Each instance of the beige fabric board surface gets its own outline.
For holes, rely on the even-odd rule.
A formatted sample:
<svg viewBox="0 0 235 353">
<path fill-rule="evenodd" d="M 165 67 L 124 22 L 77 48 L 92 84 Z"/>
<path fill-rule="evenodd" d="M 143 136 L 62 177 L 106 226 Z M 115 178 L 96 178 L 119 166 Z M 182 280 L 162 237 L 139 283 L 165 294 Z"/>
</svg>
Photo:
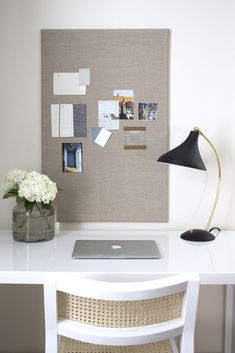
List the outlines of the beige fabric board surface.
<svg viewBox="0 0 235 353">
<path fill-rule="evenodd" d="M 169 62 L 169 30 L 163 29 L 79 30 L 42 30 L 41 36 L 42 44 L 42 158 L 43 172 L 53 179 L 61 189 L 58 194 L 55 202 L 58 221 L 68 222 L 75 221 L 107 221 L 111 222 L 152 221 L 163 222 L 168 220 L 168 170 L 166 165 L 157 162 L 157 157 L 168 150 Z M 119 119 L 119 130 L 110 130 L 112 134 L 104 148 L 93 143 L 92 128 L 98 128 L 98 101 L 113 100 L 113 90 L 134 90 L 134 120 Z M 51 104 L 86 104 L 87 137 L 51 137 Z M 86 95 L 53 95 L 53 73 L 76 72 L 81 68 L 90 68 L 90 85 L 86 87 Z M 78 143 L 82 143 L 83 167 L 83 172 L 79 173 L 62 172 L 62 143 Z M 124 137 L 128 127 L 144 127 L 146 148 L 124 148 Z M 139 103 L 158 103 L 158 117 L 154 120 L 139 120 Z"/>
</svg>

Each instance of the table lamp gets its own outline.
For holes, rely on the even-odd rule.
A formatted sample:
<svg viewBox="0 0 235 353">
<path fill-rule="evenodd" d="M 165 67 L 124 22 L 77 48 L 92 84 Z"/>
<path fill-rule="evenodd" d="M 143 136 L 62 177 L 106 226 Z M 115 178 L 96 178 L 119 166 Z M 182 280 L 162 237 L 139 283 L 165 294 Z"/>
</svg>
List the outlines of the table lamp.
<svg viewBox="0 0 235 353">
<path fill-rule="evenodd" d="M 186 240 L 199 242 L 204 241 L 210 241 L 215 239 L 215 237 L 210 231 L 210 226 L 211 222 L 217 203 L 219 195 L 221 182 L 221 169 L 219 157 L 217 152 L 214 146 L 210 140 L 205 136 L 199 128 L 195 127 L 193 131 L 191 131 L 189 135 L 185 141 L 177 147 L 162 155 L 158 159 L 159 162 L 165 162 L 163 163 L 173 164 L 206 171 L 206 168 L 200 154 L 198 147 L 198 139 L 200 135 L 208 142 L 215 154 L 217 163 L 218 173 L 218 178 L 215 198 L 212 207 L 205 229 L 191 229 L 181 234 L 181 238 Z"/>
</svg>

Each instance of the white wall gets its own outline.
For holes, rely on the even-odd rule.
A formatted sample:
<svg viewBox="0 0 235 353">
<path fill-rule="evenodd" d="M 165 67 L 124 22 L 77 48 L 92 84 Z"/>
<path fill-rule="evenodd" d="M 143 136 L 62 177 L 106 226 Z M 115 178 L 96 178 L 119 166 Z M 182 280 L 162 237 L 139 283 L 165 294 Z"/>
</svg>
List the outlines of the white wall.
<svg viewBox="0 0 235 353">
<path fill-rule="evenodd" d="M 232 217 L 235 210 L 235 202 L 233 198 L 235 170 L 234 171 L 235 147 L 233 136 L 235 110 L 232 99 L 235 86 L 235 70 L 234 66 L 235 50 L 235 42 L 233 38 L 235 3 L 231 0 L 121 0 L 117 1 L 111 0 L 36 0 L 0 0 L 0 30 L 1 52 L 0 60 L 1 80 L 0 90 L 1 102 L 0 108 L 2 125 L 0 143 L 2 153 L 0 177 L 0 183 L 10 168 L 41 169 L 41 147 L 40 66 L 40 28 L 171 28 L 170 129 L 171 137 L 170 142 L 172 147 L 185 138 L 191 128 L 198 126 L 212 139 L 217 147 L 221 157 L 223 172 L 223 183 L 219 205 L 213 223 L 226 228 L 235 228 L 235 218 Z M 204 142 L 200 141 L 201 152 L 210 171 L 208 174 L 176 167 L 170 167 L 170 214 L 169 223 L 156 226 L 186 229 L 191 224 L 204 225 L 213 196 L 214 186 L 214 157 L 210 149 Z M 0 227 L 11 227 L 11 210 L 13 201 L 0 201 Z M 130 224 L 131 229 L 136 225 Z M 152 224 L 148 227 L 157 227 Z"/>
<path fill-rule="evenodd" d="M 9 170 L 15 168 L 30 170 L 35 169 L 40 171 L 41 165 L 40 48 L 40 28 L 171 28 L 170 99 L 170 145 L 174 146 L 184 139 L 192 127 L 199 126 L 215 144 L 221 157 L 223 176 L 221 195 L 213 224 L 226 229 L 235 228 L 235 200 L 233 196 L 235 189 L 235 145 L 234 141 L 235 121 L 235 105 L 233 104 L 235 88 L 235 43 L 234 39 L 235 27 L 235 2 L 230 0 L 57 0 L 0 0 L 0 117 L 1 121 L 0 138 L 1 159 L 0 184 Z M 216 172 L 214 168 L 215 159 L 209 147 L 200 139 L 201 152 L 210 172 L 206 173 L 175 167 L 170 167 L 170 207 L 169 222 L 165 224 L 146 224 L 142 223 L 120 224 L 82 224 L 60 225 L 69 228 L 95 227 L 112 228 L 157 228 L 186 229 L 190 226 L 204 226 L 214 194 Z M 222 339 L 220 323 L 216 326 L 213 320 L 213 337 L 203 331 L 197 338 L 197 351 L 212 352 L 220 352 Z M 10 228 L 13 200 L 0 200 L 0 228 Z M 213 309 L 219 316 L 222 306 L 222 289 L 217 288 L 215 292 L 219 298 Z M 212 295 L 204 293 L 205 300 Z M 199 318 L 198 329 L 201 327 Z"/>
</svg>

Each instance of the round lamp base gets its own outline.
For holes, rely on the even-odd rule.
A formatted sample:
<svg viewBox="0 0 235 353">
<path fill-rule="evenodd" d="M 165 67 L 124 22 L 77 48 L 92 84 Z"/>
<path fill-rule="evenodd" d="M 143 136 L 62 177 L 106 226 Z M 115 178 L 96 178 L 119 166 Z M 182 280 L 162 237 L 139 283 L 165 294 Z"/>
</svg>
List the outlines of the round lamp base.
<svg viewBox="0 0 235 353">
<path fill-rule="evenodd" d="M 191 229 L 181 234 L 181 238 L 188 241 L 202 242 L 211 241 L 215 239 L 215 236 L 209 232 L 205 230 L 199 229 Z"/>
</svg>

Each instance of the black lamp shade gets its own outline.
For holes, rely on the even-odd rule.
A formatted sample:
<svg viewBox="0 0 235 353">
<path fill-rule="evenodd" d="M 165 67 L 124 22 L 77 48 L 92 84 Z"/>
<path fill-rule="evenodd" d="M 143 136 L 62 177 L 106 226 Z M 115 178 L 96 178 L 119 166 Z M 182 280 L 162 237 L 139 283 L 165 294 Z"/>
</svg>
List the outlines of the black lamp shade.
<svg viewBox="0 0 235 353">
<path fill-rule="evenodd" d="M 189 135 L 185 141 L 177 147 L 164 154 L 158 158 L 158 161 L 161 162 L 178 165 L 192 168 L 202 170 L 206 170 L 206 168 L 200 154 L 198 147 L 198 142 L 199 132 L 197 131 L 191 131 Z"/>
</svg>

